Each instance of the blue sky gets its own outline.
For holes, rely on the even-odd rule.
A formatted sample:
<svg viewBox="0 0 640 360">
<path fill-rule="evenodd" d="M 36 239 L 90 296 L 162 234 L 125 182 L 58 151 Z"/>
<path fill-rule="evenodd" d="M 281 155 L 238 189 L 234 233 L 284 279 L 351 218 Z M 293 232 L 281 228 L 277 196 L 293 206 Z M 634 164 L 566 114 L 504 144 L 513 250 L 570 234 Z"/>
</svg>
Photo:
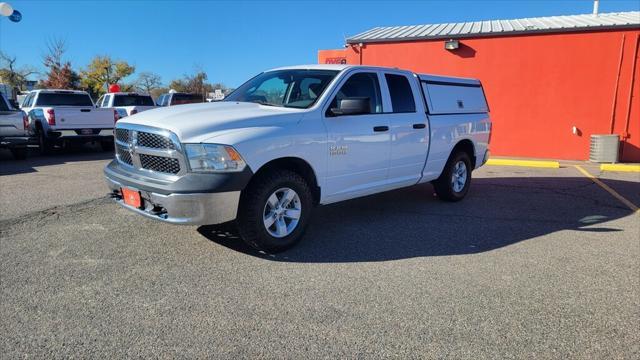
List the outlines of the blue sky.
<svg viewBox="0 0 640 360">
<path fill-rule="evenodd" d="M 138 72 L 150 71 L 160 74 L 165 83 L 199 67 L 208 73 L 210 81 L 236 86 L 262 70 L 278 66 L 317 62 L 317 49 L 341 48 L 345 38 L 376 26 L 405 25 L 590 13 L 594 3 L 589 0 L 559 1 L 288 1 L 251 1 L 247 2 L 199 1 L 31 1 L 8 0 L 10 4 L 24 15 L 21 23 L 10 23 L 7 18 L 0 18 L 0 50 L 18 58 L 19 63 L 32 65 L 41 69 L 41 60 L 47 39 L 54 38 L 66 39 L 68 48 L 67 57 L 75 68 L 83 68 L 95 54 L 107 54 L 135 65 Z M 600 0 L 600 12 L 640 10 L 639 1 Z"/>
</svg>

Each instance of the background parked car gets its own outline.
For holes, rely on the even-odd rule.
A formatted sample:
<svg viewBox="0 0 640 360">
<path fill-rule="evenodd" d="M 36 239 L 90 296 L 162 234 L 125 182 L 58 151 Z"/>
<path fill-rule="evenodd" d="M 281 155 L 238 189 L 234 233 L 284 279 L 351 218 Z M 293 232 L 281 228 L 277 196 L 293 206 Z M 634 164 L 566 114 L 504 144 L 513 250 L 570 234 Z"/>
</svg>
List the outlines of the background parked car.
<svg viewBox="0 0 640 360">
<path fill-rule="evenodd" d="M 160 96 L 156 102 L 158 106 L 171 106 L 185 104 L 197 103 L 201 103 L 205 102 L 202 95 L 198 94 L 190 93 L 170 92 Z"/>
<path fill-rule="evenodd" d="M 117 114 L 119 118 L 120 118 L 136 114 L 136 113 L 155 108 L 156 106 L 151 96 L 149 95 L 130 92 L 118 92 L 116 93 L 108 93 L 99 98 L 96 104 L 99 108 L 104 108 L 113 109 Z"/>
<path fill-rule="evenodd" d="M 113 110 L 96 108 L 89 94 L 84 91 L 48 89 L 31 91 L 22 104 L 22 109 L 28 116 L 29 128 L 37 138 L 40 146 L 41 153 L 46 154 L 57 144 L 65 142 L 74 142 L 78 143 L 99 141 L 105 151 L 113 150 L 113 132 L 114 124 L 118 117 Z"/>
<path fill-rule="evenodd" d="M 0 147 L 4 148 L 8 148 L 16 159 L 24 159 L 27 155 L 27 146 L 32 140 L 28 132 L 29 126 L 27 117 L 25 113 L 12 107 L 2 93 L 0 93 Z"/>
</svg>

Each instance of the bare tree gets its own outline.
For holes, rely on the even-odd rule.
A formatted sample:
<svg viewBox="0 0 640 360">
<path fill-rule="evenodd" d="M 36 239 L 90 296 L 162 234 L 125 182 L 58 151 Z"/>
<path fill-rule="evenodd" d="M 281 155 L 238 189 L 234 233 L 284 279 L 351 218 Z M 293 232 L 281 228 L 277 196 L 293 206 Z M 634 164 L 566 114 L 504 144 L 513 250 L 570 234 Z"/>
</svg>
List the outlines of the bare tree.
<svg viewBox="0 0 640 360">
<path fill-rule="evenodd" d="M 30 75 L 37 74 L 37 71 L 31 67 L 27 66 L 18 66 L 16 56 L 12 57 L 0 51 L 0 81 L 9 85 L 12 89 L 20 91 L 25 90 L 27 79 Z"/>
<path fill-rule="evenodd" d="M 154 89 L 158 88 L 162 85 L 160 76 L 154 73 L 147 72 L 140 73 L 136 82 L 136 87 L 142 92 L 149 94 L 151 94 Z"/>
<path fill-rule="evenodd" d="M 47 42 L 47 50 L 43 57 L 43 64 L 48 70 L 46 77 L 39 85 L 45 88 L 70 89 L 76 89 L 79 85 L 79 75 L 73 70 L 69 61 L 63 61 L 63 56 L 66 51 L 66 42 L 61 39 L 54 38 Z"/>
</svg>

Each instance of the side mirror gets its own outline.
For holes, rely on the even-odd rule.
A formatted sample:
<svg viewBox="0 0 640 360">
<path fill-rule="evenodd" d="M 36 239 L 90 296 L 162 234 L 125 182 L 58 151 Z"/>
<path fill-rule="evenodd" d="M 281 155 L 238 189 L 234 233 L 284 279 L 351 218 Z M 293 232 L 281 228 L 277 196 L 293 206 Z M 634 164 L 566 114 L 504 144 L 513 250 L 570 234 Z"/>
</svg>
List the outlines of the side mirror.
<svg viewBox="0 0 640 360">
<path fill-rule="evenodd" d="M 339 108 L 331 108 L 330 111 L 332 115 L 337 116 L 351 115 L 370 114 L 371 112 L 370 103 L 370 99 L 367 97 L 353 97 L 349 98 L 345 98 L 339 101 Z"/>
</svg>

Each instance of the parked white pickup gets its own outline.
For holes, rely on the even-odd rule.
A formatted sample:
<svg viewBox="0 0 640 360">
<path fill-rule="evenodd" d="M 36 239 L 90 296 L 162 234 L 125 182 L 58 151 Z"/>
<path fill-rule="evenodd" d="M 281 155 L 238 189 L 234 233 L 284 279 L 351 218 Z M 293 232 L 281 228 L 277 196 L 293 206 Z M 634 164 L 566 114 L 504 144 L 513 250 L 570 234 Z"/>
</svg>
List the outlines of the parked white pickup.
<svg viewBox="0 0 640 360">
<path fill-rule="evenodd" d="M 129 92 L 119 92 L 117 93 L 108 93 L 99 98 L 96 104 L 98 107 L 112 109 L 117 112 L 118 117 L 121 118 L 132 115 L 143 111 L 152 109 L 156 107 L 155 103 L 150 95 L 147 95 Z"/>
<path fill-rule="evenodd" d="M 99 141 L 105 150 L 113 150 L 113 132 L 114 124 L 117 119 L 113 110 L 96 108 L 89 94 L 83 91 L 46 89 L 48 90 L 34 90 L 29 93 L 23 102 L 21 108 L 27 114 L 31 130 L 38 139 L 41 152 L 48 153 L 54 145 L 65 141 L 84 142 Z"/>
<path fill-rule="evenodd" d="M 491 126 L 486 99 L 479 80 L 416 74 L 392 68 L 340 65 L 311 65 L 275 69 L 258 75 L 241 86 L 221 102 L 164 108 L 128 117 L 116 124 L 116 159 L 104 169 L 113 196 L 118 203 L 144 216 L 176 224 L 210 224 L 236 220 L 241 237 L 252 246 L 269 251 L 280 251 L 294 245 L 301 237 L 315 204 L 330 203 L 430 181 L 440 198 L 449 201 L 460 201 L 469 191 L 472 171 L 487 161 Z"/>
</svg>

